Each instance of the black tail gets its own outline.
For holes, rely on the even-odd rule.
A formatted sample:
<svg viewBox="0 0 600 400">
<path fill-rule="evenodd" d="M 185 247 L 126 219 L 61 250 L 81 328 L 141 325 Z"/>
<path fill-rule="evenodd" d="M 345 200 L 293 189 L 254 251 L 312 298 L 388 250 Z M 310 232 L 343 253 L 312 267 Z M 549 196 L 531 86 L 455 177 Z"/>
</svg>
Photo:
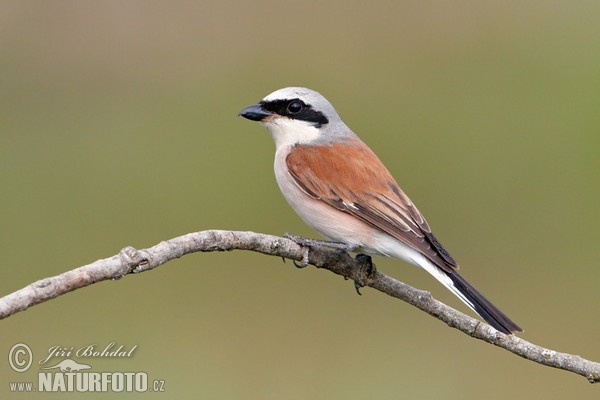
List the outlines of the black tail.
<svg viewBox="0 0 600 400">
<path fill-rule="evenodd" d="M 462 294 L 474 311 L 482 317 L 486 322 L 499 331 L 507 334 L 511 334 L 511 332 L 522 332 L 522 329 L 481 294 L 474 287 L 455 271 L 447 272 L 446 273 L 453 283 L 456 289 Z"/>
</svg>

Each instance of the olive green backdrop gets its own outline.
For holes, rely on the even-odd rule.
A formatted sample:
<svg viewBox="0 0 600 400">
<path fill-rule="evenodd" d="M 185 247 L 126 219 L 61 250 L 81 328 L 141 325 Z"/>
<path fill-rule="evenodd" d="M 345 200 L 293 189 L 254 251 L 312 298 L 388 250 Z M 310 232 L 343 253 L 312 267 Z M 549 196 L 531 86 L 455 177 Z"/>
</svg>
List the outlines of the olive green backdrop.
<svg viewBox="0 0 600 400">
<path fill-rule="evenodd" d="M 125 245 L 143 248 L 192 231 L 222 229 L 312 235 L 281 197 L 272 173 L 273 144 L 264 127 L 237 117 L 238 111 L 280 87 L 302 85 L 318 90 L 330 99 L 345 121 L 373 148 L 428 219 L 433 230 L 461 265 L 463 274 L 527 331 L 521 337 L 547 347 L 600 360 L 599 222 L 600 182 L 600 2 L 503 2 L 319 1 L 287 2 L 203 1 L 199 2 L 152 2 L 6 1 L 0 5 L 0 147 L 2 296 L 40 279 L 116 254 Z M 403 303 L 366 288 L 358 297 L 351 282 L 315 268 L 299 270 L 279 259 L 246 252 L 191 254 L 145 274 L 93 285 L 0 321 L 0 397 L 26 399 L 29 395 L 9 393 L 8 382 L 37 381 L 38 362 L 51 346 L 138 345 L 131 359 L 75 359 L 92 365 L 94 371 L 146 371 L 150 379 L 164 379 L 166 393 L 122 394 L 134 398 L 269 399 L 452 399 L 599 398 L 600 389 L 572 374 L 537 365 L 466 336 Z M 424 272 L 398 261 L 375 259 L 380 269 L 466 312 L 466 308 Z M 26 342 L 34 352 L 34 368 L 20 375 L 9 368 L 6 358 L 11 345 Z M 113 398 L 114 394 L 36 394 L 41 398 Z"/>
</svg>

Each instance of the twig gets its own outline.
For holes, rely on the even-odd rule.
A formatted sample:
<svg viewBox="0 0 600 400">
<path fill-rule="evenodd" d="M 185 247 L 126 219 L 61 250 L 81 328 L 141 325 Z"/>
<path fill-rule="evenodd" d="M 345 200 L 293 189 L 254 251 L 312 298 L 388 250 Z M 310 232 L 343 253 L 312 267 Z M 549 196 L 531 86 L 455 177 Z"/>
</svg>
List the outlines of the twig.
<svg viewBox="0 0 600 400">
<path fill-rule="evenodd" d="M 553 351 L 526 341 L 516 336 L 503 334 L 486 324 L 462 313 L 432 298 L 428 292 L 419 290 L 394 279 L 372 268 L 366 267 L 364 262 L 354 259 L 345 252 L 314 247 L 307 253 L 306 248 L 289 239 L 251 232 L 211 230 L 188 234 L 162 242 L 150 248 L 142 250 L 126 247 L 117 255 L 66 272 L 60 275 L 40 280 L 0 299 L 0 320 L 30 307 L 72 291 L 104 280 L 119 279 L 128 274 L 150 270 L 171 260 L 193 252 L 248 250 L 304 262 L 308 259 L 308 263 L 354 280 L 358 286 L 368 286 L 409 303 L 470 336 L 500 347 L 524 358 L 541 364 L 569 371 L 583 376 L 591 383 L 600 382 L 600 363 L 587 360 L 579 356 Z"/>
</svg>

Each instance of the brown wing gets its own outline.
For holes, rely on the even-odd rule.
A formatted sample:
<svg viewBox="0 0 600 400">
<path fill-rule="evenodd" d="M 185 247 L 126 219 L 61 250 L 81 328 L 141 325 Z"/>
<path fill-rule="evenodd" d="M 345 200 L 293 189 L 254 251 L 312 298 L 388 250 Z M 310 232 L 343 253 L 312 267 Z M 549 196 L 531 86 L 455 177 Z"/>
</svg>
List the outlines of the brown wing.
<svg viewBox="0 0 600 400">
<path fill-rule="evenodd" d="M 389 172 L 373 152 L 359 140 L 355 140 L 344 143 L 337 143 L 326 146 L 295 145 L 287 157 L 286 162 L 290 173 L 299 188 L 314 199 L 320 200 L 339 210 L 352 215 L 398 239 L 424 255 L 442 269 L 449 270 L 458 269 L 458 265 L 433 235 L 425 219 L 406 194 L 402 191 Z"/>
</svg>

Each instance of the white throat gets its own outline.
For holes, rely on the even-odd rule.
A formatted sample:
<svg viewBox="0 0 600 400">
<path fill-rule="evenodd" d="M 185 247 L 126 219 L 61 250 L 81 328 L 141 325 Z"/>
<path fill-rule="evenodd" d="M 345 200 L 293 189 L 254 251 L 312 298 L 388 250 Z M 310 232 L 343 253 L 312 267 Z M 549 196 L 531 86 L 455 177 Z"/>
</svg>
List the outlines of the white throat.
<svg viewBox="0 0 600 400">
<path fill-rule="evenodd" d="M 319 129 L 309 122 L 282 117 L 264 121 L 263 123 L 271 135 L 277 148 L 288 145 L 291 146 L 298 144 L 308 144 L 317 140 L 320 135 Z"/>
</svg>

